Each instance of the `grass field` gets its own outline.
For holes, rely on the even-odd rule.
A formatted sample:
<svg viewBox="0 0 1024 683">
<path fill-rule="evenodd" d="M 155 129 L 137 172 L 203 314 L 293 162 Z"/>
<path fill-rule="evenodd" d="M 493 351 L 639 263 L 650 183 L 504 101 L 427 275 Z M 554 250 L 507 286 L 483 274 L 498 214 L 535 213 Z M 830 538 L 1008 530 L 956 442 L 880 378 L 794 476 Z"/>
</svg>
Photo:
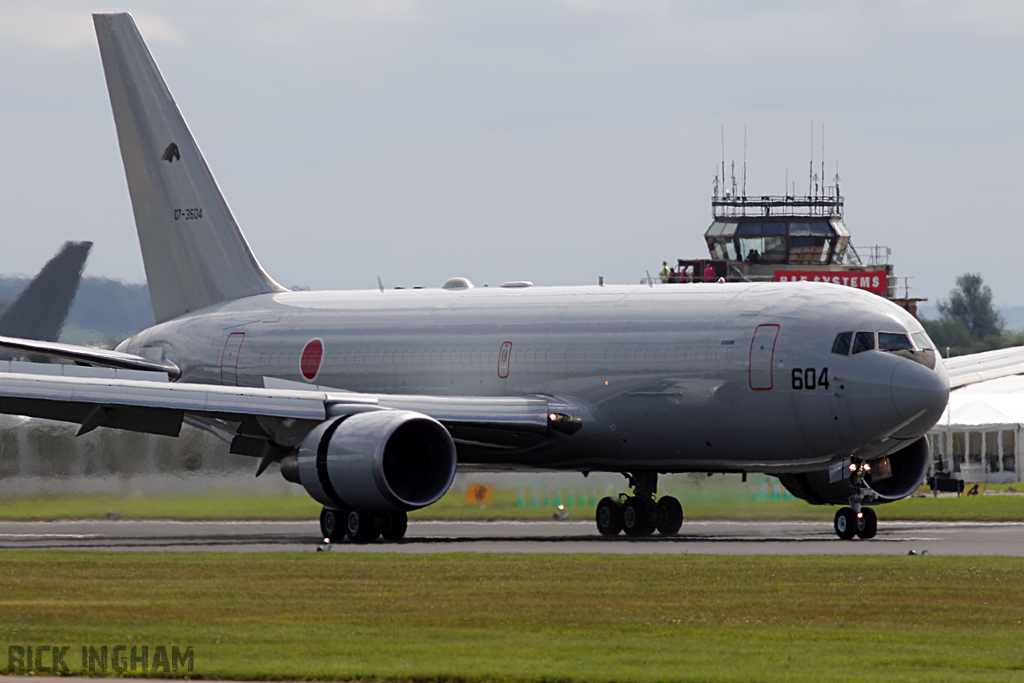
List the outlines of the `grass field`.
<svg viewBox="0 0 1024 683">
<path fill-rule="evenodd" d="M 308 496 L 285 495 L 261 496 L 225 491 L 214 494 L 191 495 L 181 494 L 141 497 L 98 495 L 33 496 L 0 498 L 0 520 L 38 520 L 104 518 L 110 515 L 128 519 L 316 519 L 321 507 Z M 1024 496 L 986 495 L 958 498 L 911 498 L 877 508 L 881 519 L 931 520 L 972 520 L 993 521 L 1024 520 Z M 689 495 L 681 494 L 686 519 L 759 519 L 832 520 L 836 507 L 812 506 L 798 500 L 752 500 L 748 497 Z M 411 519 L 550 519 L 557 509 L 554 495 L 537 503 L 515 491 L 494 491 L 487 504 L 466 503 L 463 493 L 453 491 L 436 504 L 411 514 Z M 593 519 L 596 499 L 564 496 L 557 499 L 571 519 Z"/>
<path fill-rule="evenodd" d="M 880 557 L 793 557 L 473 555 L 347 555 L 342 552 L 264 555 L 61 552 L 0 552 L 0 634 L 9 646 L 68 645 L 71 674 L 81 671 L 80 646 L 193 647 L 195 670 L 176 674 L 193 678 L 443 681 L 837 681 L 1019 681 L 1024 679 L 1024 565 L 1012 558 Z"/>
</svg>

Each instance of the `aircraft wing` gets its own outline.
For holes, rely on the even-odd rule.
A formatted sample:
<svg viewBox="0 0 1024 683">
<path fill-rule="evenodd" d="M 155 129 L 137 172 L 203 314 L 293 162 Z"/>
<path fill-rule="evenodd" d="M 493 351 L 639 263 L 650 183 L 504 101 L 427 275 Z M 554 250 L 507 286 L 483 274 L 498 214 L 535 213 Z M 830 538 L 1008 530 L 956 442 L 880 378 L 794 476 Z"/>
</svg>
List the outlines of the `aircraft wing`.
<svg viewBox="0 0 1024 683">
<path fill-rule="evenodd" d="M 79 365 L 92 366 L 152 372 L 164 372 L 173 379 L 180 377 L 180 370 L 175 364 L 168 361 L 157 361 L 138 356 L 105 349 L 68 344 L 0 336 L 0 347 L 21 351 L 30 354 L 50 356 L 72 361 Z"/>
<path fill-rule="evenodd" d="M 578 413 L 569 404 L 549 396 L 497 397 L 443 397 L 412 395 L 382 395 L 315 389 L 250 388 L 167 381 L 166 373 L 108 368 L 0 361 L 0 413 L 52 419 L 81 424 L 79 435 L 101 426 L 177 437 L 185 417 L 215 423 L 234 432 L 232 452 L 256 456 L 275 428 L 298 443 L 312 427 L 332 417 L 370 410 L 409 410 L 433 417 L 448 428 L 454 439 L 476 447 L 509 448 L 526 446 L 548 437 L 550 430 L 570 433 L 579 427 Z"/>
<path fill-rule="evenodd" d="M 1024 346 L 1020 346 L 949 358 L 944 361 L 950 383 L 951 389 L 983 381 L 1014 375 L 1024 374 Z"/>
</svg>

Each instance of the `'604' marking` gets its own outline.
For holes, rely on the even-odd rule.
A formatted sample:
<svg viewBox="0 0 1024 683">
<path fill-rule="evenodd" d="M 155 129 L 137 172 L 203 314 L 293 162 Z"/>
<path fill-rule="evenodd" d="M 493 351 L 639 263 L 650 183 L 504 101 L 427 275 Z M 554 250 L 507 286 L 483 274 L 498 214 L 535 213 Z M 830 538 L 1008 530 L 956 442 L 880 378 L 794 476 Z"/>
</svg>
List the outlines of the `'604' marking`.
<svg viewBox="0 0 1024 683">
<path fill-rule="evenodd" d="M 822 368 L 819 374 L 815 367 L 809 368 L 793 368 L 791 375 L 792 387 L 795 390 L 813 390 L 819 387 L 827 390 L 829 388 L 828 367 Z"/>
</svg>

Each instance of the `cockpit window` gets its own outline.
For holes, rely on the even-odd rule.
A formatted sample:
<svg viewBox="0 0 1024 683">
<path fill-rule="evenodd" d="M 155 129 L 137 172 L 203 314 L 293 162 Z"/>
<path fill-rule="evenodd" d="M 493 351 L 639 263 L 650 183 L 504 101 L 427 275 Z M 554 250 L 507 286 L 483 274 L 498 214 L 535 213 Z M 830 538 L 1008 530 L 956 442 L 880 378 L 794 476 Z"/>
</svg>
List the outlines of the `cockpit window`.
<svg viewBox="0 0 1024 683">
<path fill-rule="evenodd" d="M 844 332 L 837 335 L 833 345 L 832 352 L 833 354 L 848 355 L 850 349 L 852 337 L 852 332 Z"/>
<path fill-rule="evenodd" d="M 879 350 L 884 351 L 913 350 L 913 346 L 908 335 L 903 333 L 883 332 L 878 332 L 878 342 Z"/>
<path fill-rule="evenodd" d="M 865 351 L 869 351 L 875 349 L 875 334 L 872 332 L 857 332 L 854 341 L 853 354 L 857 354 Z"/>
<path fill-rule="evenodd" d="M 925 332 L 916 332 L 911 335 L 915 344 L 919 350 L 934 350 L 935 348 L 933 343 Z"/>
</svg>

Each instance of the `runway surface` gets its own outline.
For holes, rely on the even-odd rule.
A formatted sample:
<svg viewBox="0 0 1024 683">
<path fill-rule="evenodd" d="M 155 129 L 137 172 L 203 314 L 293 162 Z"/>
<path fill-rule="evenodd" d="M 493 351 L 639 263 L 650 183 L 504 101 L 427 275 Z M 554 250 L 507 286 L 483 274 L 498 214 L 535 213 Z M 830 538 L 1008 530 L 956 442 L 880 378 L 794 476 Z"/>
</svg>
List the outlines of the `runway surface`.
<svg viewBox="0 0 1024 683">
<path fill-rule="evenodd" d="M 601 538 L 591 521 L 470 522 L 464 521 L 410 522 L 407 536 L 402 542 L 359 545 L 345 542 L 330 545 L 332 552 L 387 552 L 410 553 L 458 552 L 522 552 L 648 554 L 767 554 L 874 555 L 920 553 L 927 550 L 930 555 L 991 555 L 1024 556 L 1024 522 L 989 523 L 977 522 L 880 522 L 876 539 L 843 541 L 836 538 L 829 522 L 687 521 L 678 536 L 635 539 L 625 537 Z M 112 551 L 315 552 L 322 542 L 317 521 L 256 522 L 118 521 L 96 521 L 0 522 L 0 549 L 108 550 Z"/>
</svg>

